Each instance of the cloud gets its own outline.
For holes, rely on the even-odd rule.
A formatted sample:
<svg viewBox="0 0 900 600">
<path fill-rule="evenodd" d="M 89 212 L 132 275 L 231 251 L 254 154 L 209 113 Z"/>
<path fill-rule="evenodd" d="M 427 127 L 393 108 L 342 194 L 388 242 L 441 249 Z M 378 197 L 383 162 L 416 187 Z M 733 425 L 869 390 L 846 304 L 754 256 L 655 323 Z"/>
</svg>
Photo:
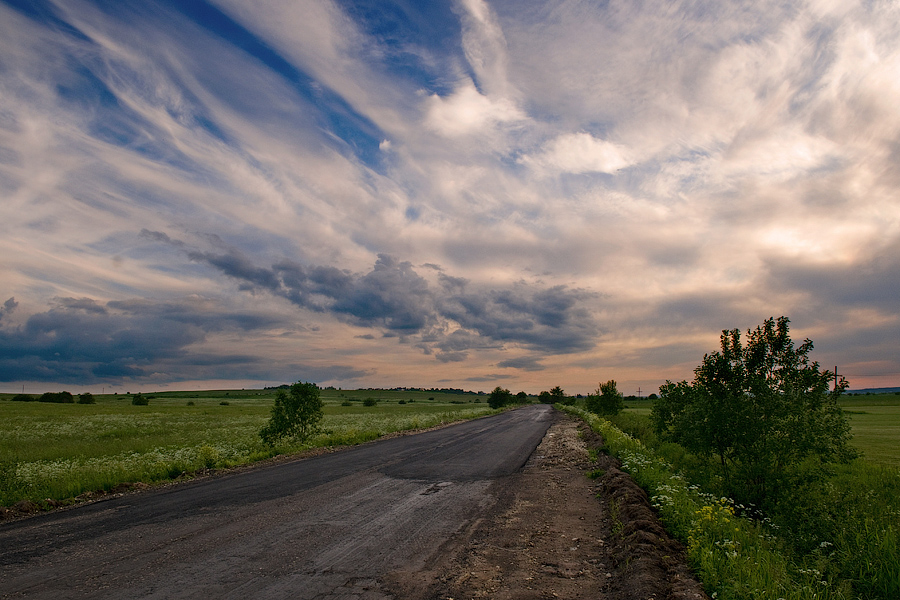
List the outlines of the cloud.
<svg viewBox="0 0 900 600">
<path fill-rule="evenodd" d="M 543 173 L 551 174 L 566 173 L 582 174 L 587 173 L 613 173 L 632 164 L 625 149 L 607 141 L 598 139 L 586 132 L 562 135 L 549 142 L 541 152 L 535 155 L 527 155 L 519 159 L 522 163 Z"/>
<path fill-rule="evenodd" d="M 510 101 L 504 98 L 491 98 L 480 93 L 471 81 L 467 81 L 454 91 L 452 95 L 443 98 L 435 94 L 429 97 L 425 107 L 426 113 L 425 122 L 428 127 L 441 135 L 451 138 L 474 134 L 484 134 L 485 128 L 489 130 L 524 119 L 525 115 Z"/>
<path fill-rule="evenodd" d="M 498 367 L 505 368 L 520 369 L 525 371 L 534 372 L 542 371 L 548 368 L 542 363 L 540 357 L 528 356 L 525 357 L 515 358 L 502 361 L 496 364 Z"/>
<path fill-rule="evenodd" d="M 467 377 L 465 381 L 473 383 L 489 383 L 499 381 L 512 378 L 508 375 L 504 374 L 489 374 L 487 375 Z"/>
<path fill-rule="evenodd" d="M 461 0 L 457 5 L 461 15 L 462 37 L 462 46 L 467 62 L 475 74 L 480 87 L 486 90 L 488 95 L 511 99 L 515 93 L 510 87 L 507 75 L 508 60 L 506 40 L 502 28 L 489 4 L 483 0 Z"/>
<path fill-rule="evenodd" d="M 519 283 L 506 290 L 472 290 L 465 280 L 439 272 L 437 289 L 417 273 L 411 263 L 380 254 L 372 270 L 364 274 L 354 274 L 331 267 L 305 266 L 286 260 L 278 261 L 270 267 L 258 267 L 234 248 L 222 253 L 187 249 L 190 260 L 203 262 L 238 282 L 241 289 L 265 291 L 289 300 L 299 307 L 331 315 L 359 327 L 376 328 L 393 335 L 415 335 L 420 337 L 420 346 L 428 355 L 437 350 L 436 358 L 443 362 L 460 362 L 467 357 L 467 350 L 506 344 L 516 344 L 540 352 L 566 353 L 584 350 L 593 346 L 600 332 L 584 303 L 595 298 L 594 294 L 560 285 L 546 288 Z M 185 243 L 149 231 L 145 236 L 180 247 Z"/>
<path fill-rule="evenodd" d="M 0 309 L 0 321 L 2 321 L 5 316 L 10 314 L 15 311 L 18 305 L 18 302 L 16 302 L 14 296 L 5 301 L 3 305 Z"/>
<path fill-rule="evenodd" d="M 259 335 L 286 325 L 280 318 L 258 313 L 225 311 L 217 302 L 195 296 L 176 302 L 157 303 L 142 299 L 101 303 L 89 298 L 56 298 L 50 310 L 30 315 L 21 328 L 0 329 L 0 381 L 74 382 L 81 385 L 107 381 L 164 382 L 231 378 L 236 368 L 248 379 L 283 381 L 304 377 L 319 381 L 350 380 L 370 374 L 367 370 L 345 365 L 301 364 L 282 362 L 273 364 L 272 360 L 246 353 L 232 353 L 214 348 L 222 343 L 206 344 L 210 340 L 243 333 Z"/>
<path fill-rule="evenodd" d="M 826 359 L 887 379 L 900 362 L 876 333 L 894 328 L 900 140 L 900 30 L 892 3 L 653 1 L 608 3 L 459 0 L 451 3 L 220 0 L 202 3 L 38 1 L 0 5 L 0 249 L 5 298 L 16 298 L 0 310 L 3 339 L 24 350 L 21 373 L 91 373 L 105 361 L 124 377 L 183 377 L 218 373 L 285 374 L 297 367 L 393 385 L 421 377 L 459 381 L 496 369 L 530 389 L 543 389 L 549 371 L 566 388 L 594 389 L 599 369 L 632 388 L 690 375 L 691 362 L 715 346 L 720 328 L 750 328 L 768 316 L 790 315 L 798 333 L 811 336 Z M 69 323 L 82 326 L 104 354 L 81 348 Z M 20 337 L 27 326 L 61 359 Z M 146 341 L 147 353 L 126 346 L 129 338 Z"/>
</svg>

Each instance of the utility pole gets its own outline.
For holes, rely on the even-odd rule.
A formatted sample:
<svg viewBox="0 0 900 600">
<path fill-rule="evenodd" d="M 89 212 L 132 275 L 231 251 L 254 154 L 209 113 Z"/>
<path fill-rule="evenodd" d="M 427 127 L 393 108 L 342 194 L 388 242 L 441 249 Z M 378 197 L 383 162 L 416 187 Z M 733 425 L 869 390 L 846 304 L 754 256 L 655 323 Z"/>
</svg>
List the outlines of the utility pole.
<svg viewBox="0 0 900 600">
<path fill-rule="evenodd" d="M 838 386 L 838 368 L 839 367 L 835 366 L 834 371 L 835 378 L 834 383 L 834 390 L 836 393 Z"/>
<path fill-rule="evenodd" d="M 642 394 L 640 386 L 637 391 L 639 399 L 643 398 L 642 397 L 641 394 L 641 392 Z"/>
</svg>

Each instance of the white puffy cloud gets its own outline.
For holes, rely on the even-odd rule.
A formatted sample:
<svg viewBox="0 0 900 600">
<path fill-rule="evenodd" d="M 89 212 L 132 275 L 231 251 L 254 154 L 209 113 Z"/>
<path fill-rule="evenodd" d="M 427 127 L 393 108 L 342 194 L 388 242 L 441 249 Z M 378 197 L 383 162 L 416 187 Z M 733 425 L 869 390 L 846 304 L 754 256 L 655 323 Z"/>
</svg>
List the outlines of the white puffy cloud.
<svg viewBox="0 0 900 600">
<path fill-rule="evenodd" d="M 454 138 L 467 135 L 483 133 L 496 127 L 522 120 L 525 116 L 515 105 L 505 98 L 493 99 L 480 93 L 470 80 L 461 85 L 449 96 L 443 98 L 435 94 L 431 95 L 426 102 L 426 123 L 428 127 L 443 136 Z"/>
<path fill-rule="evenodd" d="M 560 135 L 545 145 L 542 151 L 535 155 L 527 155 L 521 158 L 522 163 L 543 173 L 553 174 L 560 173 L 604 173 L 611 174 L 632 164 L 626 149 L 608 141 L 597 139 L 586 132 Z"/>
</svg>

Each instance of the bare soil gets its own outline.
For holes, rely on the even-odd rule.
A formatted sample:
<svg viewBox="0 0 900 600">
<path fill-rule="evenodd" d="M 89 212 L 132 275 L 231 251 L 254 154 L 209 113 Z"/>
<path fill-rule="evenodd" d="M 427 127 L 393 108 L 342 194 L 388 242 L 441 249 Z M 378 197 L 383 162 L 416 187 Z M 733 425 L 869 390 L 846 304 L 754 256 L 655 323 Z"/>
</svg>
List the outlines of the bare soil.
<svg viewBox="0 0 900 600">
<path fill-rule="evenodd" d="M 495 511 L 447 542 L 444 551 L 435 556 L 422 572 L 395 575 L 385 586 L 402 598 L 524 600 L 561 598 L 615 600 L 696 600 L 708 598 L 686 564 L 683 546 L 666 534 L 644 493 L 627 474 L 620 470 L 618 461 L 601 452 L 594 462 L 587 449 L 601 447 L 602 439 L 581 422 L 560 414 L 523 470 L 495 484 L 500 487 Z M 603 476 L 592 480 L 585 473 L 602 469 Z"/>
</svg>

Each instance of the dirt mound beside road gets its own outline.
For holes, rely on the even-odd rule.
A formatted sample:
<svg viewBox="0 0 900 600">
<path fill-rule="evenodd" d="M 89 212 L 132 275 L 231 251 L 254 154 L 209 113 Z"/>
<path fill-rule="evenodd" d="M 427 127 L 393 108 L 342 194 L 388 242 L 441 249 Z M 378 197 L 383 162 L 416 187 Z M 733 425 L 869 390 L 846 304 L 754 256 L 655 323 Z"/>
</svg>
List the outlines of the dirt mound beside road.
<svg viewBox="0 0 900 600">
<path fill-rule="evenodd" d="M 456 537 L 417 580 L 434 582 L 423 590 L 402 575 L 388 585 L 404 598 L 523 600 L 555 598 L 605 600 L 701 600 L 707 597 L 685 563 L 683 547 L 665 532 L 651 508 L 647 496 L 625 472 L 619 471 L 617 461 L 601 453 L 598 463 L 591 461 L 587 448 L 600 446 L 600 437 L 578 421 L 561 414 L 522 471 L 495 484 L 500 487 L 496 511 Z M 591 481 L 584 474 L 597 468 L 606 471 L 601 478 Z"/>
</svg>

